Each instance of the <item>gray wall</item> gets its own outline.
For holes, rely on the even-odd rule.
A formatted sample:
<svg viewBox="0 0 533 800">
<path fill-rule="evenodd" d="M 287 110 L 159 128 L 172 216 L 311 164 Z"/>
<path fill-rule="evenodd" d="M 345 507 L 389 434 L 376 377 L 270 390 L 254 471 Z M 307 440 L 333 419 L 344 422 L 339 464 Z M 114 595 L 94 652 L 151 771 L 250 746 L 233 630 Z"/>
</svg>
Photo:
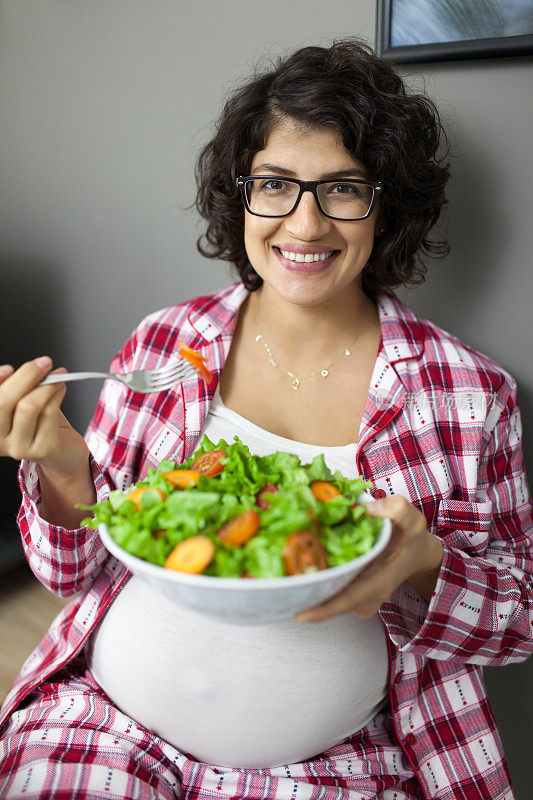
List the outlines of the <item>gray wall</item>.
<svg viewBox="0 0 533 800">
<path fill-rule="evenodd" d="M 2 119 L 0 249 L 2 271 L 0 361 L 20 362 L 45 352 L 68 368 L 104 368 L 140 319 L 153 310 L 226 285 L 233 278 L 227 265 L 201 259 L 194 245 L 201 228 L 193 212 L 184 209 L 194 198 L 193 164 L 196 153 L 209 136 L 225 92 L 241 82 L 256 61 L 307 44 L 326 44 L 338 35 L 359 34 L 374 43 L 375 0 L 225 0 L 1 0 L 0 5 L 0 114 Z M 427 84 L 452 132 L 454 176 L 447 219 L 453 250 L 446 260 L 432 264 L 426 286 L 399 294 L 417 311 L 499 361 L 518 379 L 525 426 L 525 451 L 533 475 L 533 375 L 529 305 L 533 296 L 530 164 L 532 153 L 531 60 L 509 59 L 401 67 L 411 85 Z M 529 798 L 528 763 L 533 732 L 531 664 L 525 664 L 485 669 L 485 675 L 519 800 Z M 84 430 L 92 412 L 99 388 L 88 384 L 70 387 L 64 408 L 74 425 Z"/>
<path fill-rule="evenodd" d="M 451 139 L 454 177 L 448 193 L 450 202 L 443 221 L 453 248 L 448 258 L 431 263 L 425 284 L 415 289 L 398 291 L 398 295 L 414 310 L 493 358 L 508 370 L 518 382 L 519 398 L 524 424 L 524 447 L 530 486 L 533 490 L 533 359 L 531 353 L 533 326 L 530 305 L 533 295 L 533 227 L 531 223 L 531 171 L 529 167 L 533 151 L 533 124 L 530 113 L 532 96 L 532 59 L 494 59 L 479 61 L 404 66 L 399 70 L 413 87 L 424 85 L 437 102 Z M 527 800 L 531 797 L 531 743 L 533 739 L 533 681 L 531 661 L 502 668 L 484 668 L 484 678 L 499 728 L 518 799 Z"/>
</svg>

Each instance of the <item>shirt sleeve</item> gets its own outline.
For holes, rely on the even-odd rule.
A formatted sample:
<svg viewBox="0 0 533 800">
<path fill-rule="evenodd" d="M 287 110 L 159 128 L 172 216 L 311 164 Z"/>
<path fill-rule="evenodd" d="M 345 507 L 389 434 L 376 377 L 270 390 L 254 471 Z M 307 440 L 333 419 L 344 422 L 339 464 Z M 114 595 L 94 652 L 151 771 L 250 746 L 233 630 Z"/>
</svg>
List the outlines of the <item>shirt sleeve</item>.
<svg viewBox="0 0 533 800">
<path fill-rule="evenodd" d="M 439 516 L 437 532 L 443 543 L 444 553 L 436 587 L 429 604 L 406 583 L 399 587 L 380 611 L 391 638 L 401 651 L 441 660 L 456 659 L 463 663 L 498 666 L 524 661 L 533 653 L 533 524 L 532 505 L 525 472 L 521 439 L 521 418 L 516 396 L 516 384 L 511 378 L 506 397 L 494 404 L 487 418 L 497 417 L 484 453 L 480 457 L 476 502 L 446 501 Z"/>
<path fill-rule="evenodd" d="M 22 495 L 22 500 L 17 519 L 27 560 L 34 574 L 52 592 L 64 598 L 86 589 L 93 581 L 109 554 L 102 543 L 97 531 L 87 526 L 72 530 L 51 524 L 39 515 L 41 494 L 36 464 L 22 460 L 19 470 L 19 483 Z M 119 426 L 124 423 L 124 403 L 127 389 L 116 381 L 109 380 L 104 383 L 95 412 L 85 436 L 90 452 L 90 468 L 99 502 L 107 498 L 111 489 L 128 485 L 136 479 L 134 472 L 135 458 L 124 459 L 125 442 L 118 434 Z M 110 371 L 122 372 L 134 367 L 138 332 L 134 332 L 112 362 Z"/>
</svg>

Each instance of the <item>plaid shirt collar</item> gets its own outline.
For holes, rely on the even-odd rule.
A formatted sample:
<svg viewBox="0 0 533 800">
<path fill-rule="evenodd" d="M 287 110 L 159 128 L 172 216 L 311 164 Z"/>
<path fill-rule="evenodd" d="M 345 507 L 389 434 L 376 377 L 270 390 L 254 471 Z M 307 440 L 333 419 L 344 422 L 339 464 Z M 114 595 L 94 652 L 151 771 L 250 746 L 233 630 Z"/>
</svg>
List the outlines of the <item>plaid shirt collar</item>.
<svg viewBox="0 0 533 800">
<path fill-rule="evenodd" d="M 424 336 L 422 327 L 413 312 L 392 294 L 380 292 L 376 295 L 381 324 L 383 349 L 390 365 L 409 359 L 421 357 L 424 349 Z M 193 329 L 207 342 L 211 342 L 226 331 L 232 333 L 236 323 L 238 310 L 248 293 L 243 284 L 239 282 L 206 297 L 200 298 L 198 304 L 194 306 L 189 314 L 188 320 Z"/>
</svg>

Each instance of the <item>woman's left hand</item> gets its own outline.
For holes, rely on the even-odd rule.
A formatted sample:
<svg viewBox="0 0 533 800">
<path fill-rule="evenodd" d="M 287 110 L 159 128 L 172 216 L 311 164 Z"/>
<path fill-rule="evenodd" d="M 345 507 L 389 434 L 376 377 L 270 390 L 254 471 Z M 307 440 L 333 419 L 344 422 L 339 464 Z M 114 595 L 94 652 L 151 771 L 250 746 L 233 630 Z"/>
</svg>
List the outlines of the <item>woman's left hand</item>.
<svg viewBox="0 0 533 800">
<path fill-rule="evenodd" d="M 370 618 L 376 614 L 382 605 L 403 582 L 408 581 L 429 603 L 436 584 L 443 556 L 443 547 L 439 538 L 429 533 L 424 515 L 404 498 L 398 495 L 370 502 L 366 506 L 368 513 L 373 516 L 390 518 L 392 523 L 392 536 L 386 548 L 343 590 L 329 601 L 301 612 L 295 617 L 298 622 L 322 621 L 334 616 L 350 612 L 364 619 Z"/>
</svg>

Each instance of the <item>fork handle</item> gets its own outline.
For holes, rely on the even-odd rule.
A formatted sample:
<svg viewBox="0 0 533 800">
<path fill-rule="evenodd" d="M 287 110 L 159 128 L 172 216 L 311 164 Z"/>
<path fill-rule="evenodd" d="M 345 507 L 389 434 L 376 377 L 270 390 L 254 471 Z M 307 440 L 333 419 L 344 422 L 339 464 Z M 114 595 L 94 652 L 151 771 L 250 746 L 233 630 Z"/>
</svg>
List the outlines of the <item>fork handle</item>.
<svg viewBox="0 0 533 800">
<path fill-rule="evenodd" d="M 97 379 L 95 378 L 105 379 L 115 377 L 109 373 L 97 372 L 75 372 L 71 373 L 54 374 L 47 377 L 38 384 L 40 386 L 64 382 L 78 381 L 88 379 Z"/>
</svg>

